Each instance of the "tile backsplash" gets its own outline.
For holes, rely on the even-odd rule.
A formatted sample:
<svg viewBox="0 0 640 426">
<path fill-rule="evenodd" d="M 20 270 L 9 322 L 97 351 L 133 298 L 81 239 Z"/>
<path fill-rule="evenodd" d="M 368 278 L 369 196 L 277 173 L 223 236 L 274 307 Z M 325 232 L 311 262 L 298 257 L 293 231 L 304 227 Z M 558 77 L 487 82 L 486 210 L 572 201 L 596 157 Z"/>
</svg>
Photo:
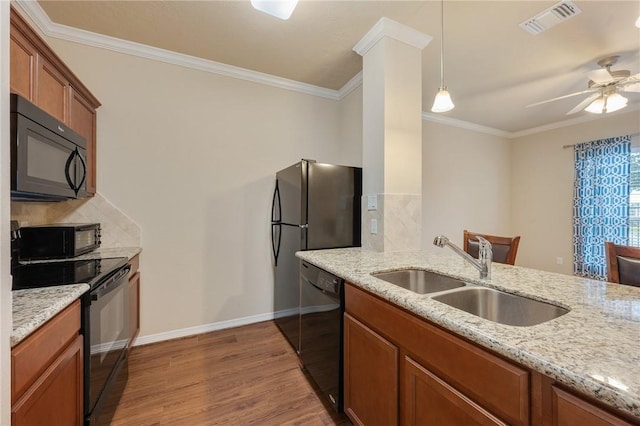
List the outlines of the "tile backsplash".
<svg viewBox="0 0 640 426">
<path fill-rule="evenodd" d="M 25 226 L 55 223 L 89 223 L 96 222 L 101 223 L 101 233 L 102 247 L 106 248 L 125 247 L 141 247 L 141 231 L 139 226 L 129 217 L 99 194 L 87 199 L 51 203 L 31 202 L 11 202 L 11 219 L 19 222 L 20 226 Z"/>
</svg>

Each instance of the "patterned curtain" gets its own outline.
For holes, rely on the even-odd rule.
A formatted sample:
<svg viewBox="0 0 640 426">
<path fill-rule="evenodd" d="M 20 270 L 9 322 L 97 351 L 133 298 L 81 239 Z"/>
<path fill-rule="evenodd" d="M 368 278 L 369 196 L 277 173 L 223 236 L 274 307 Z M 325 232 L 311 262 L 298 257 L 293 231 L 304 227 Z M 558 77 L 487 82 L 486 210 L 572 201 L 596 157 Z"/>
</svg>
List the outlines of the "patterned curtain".
<svg viewBox="0 0 640 426">
<path fill-rule="evenodd" d="M 628 240 L 629 220 L 630 169 L 631 135 L 587 142 L 575 146 L 574 218 L 574 273 L 582 277 L 606 280 L 606 259 L 604 245 L 605 241 L 626 245 Z"/>
</svg>

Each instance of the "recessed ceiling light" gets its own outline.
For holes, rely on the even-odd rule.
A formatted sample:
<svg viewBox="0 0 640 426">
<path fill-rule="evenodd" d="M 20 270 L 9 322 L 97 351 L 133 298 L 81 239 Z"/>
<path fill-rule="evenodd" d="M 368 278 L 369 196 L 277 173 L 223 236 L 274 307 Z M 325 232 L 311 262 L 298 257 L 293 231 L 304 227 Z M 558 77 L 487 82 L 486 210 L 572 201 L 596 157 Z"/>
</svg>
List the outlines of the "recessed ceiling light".
<svg viewBox="0 0 640 426">
<path fill-rule="evenodd" d="M 251 0 L 251 3 L 254 8 L 260 11 L 281 19 L 285 20 L 289 19 L 293 12 L 296 7 L 298 0 Z"/>
</svg>

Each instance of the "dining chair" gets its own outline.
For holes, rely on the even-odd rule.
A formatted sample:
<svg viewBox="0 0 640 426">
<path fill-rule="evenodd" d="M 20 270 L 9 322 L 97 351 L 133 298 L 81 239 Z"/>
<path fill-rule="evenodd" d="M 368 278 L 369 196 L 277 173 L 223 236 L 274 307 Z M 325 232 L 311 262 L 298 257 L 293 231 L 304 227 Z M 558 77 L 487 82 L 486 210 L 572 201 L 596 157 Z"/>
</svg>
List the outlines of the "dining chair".
<svg viewBox="0 0 640 426">
<path fill-rule="evenodd" d="M 610 282 L 640 287 L 640 247 L 636 247 L 621 245 L 617 245 L 611 242 L 605 242 L 605 248 L 607 263 L 607 280 Z"/>
<path fill-rule="evenodd" d="M 512 237 L 504 237 L 477 233 L 464 230 L 463 233 L 463 250 L 475 258 L 478 258 L 479 244 L 476 237 L 479 236 L 484 238 L 490 242 L 492 246 L 493 256 L 493 261 L 495 262 L 514 265 L 519 244 L 520 236 Z"/>
</svg>

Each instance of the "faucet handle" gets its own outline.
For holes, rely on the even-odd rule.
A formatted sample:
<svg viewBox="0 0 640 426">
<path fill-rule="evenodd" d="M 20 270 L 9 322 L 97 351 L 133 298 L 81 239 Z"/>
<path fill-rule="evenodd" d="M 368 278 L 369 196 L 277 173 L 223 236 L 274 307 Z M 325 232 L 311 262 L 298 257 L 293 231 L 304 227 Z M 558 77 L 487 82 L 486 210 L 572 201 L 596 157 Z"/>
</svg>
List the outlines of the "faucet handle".
<svg viewBox="0 0 640 426">
<path fill-rule="evenodd" d="M 483 237 L 479 236 L 475 237 L 478 239 L 479 243 L 479 250 L 482 251 L 486 251 L 492 254 L 492 244 L 487 240 Z"/>
</svg>

